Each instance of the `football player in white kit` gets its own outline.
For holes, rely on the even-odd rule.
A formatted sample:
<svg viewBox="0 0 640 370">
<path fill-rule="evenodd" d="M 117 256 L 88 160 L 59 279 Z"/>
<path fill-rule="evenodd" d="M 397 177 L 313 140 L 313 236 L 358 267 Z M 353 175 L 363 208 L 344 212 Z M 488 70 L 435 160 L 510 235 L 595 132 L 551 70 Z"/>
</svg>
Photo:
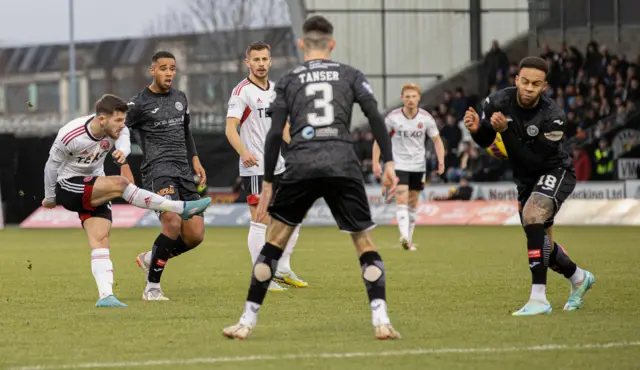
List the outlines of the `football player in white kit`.
<svg viewBox="0 0 640 370">
<path fill-rule="evenodd" d="M 136 207 L 155 210 L 175 212 L 187 219 L 207 208 L 211 201 L 209 198 L 191 202 L 173 201 L 139 188 L 133 184 L 124 176 L 105 176 L 104 161 L 110 150 L 115 146 L 116 150 L 112 154 L 117 163 L 123 164 L 130 151 L 129 135 L 124 124 L 128 103 L 115 95 L 104 95 L 96 104 L 95 114 L 74 119 L 60 129 L 50 151 L 44 174 L 45 197 L 41 204 L 47 208 L 54 208 L 58 204 L 70 211 L 77 212 L 90 243 L 92 272 L 98 288 L 99 296 L 96 307 L 127 307 L 113 295 L 113 265 L 110 258 L 109 239 L 112 217 L 110 200 L 120 197 Z"/>
<path fill-rule="evenodd" d="M 248 245 L 253 265 L 265 243 L 268 219 L 256 219 L 256 210 L 262 188 L 262 183 L 264 171 L 264 163 L 263 158 L 266 135 L 271 126 L 271 119 L 265 115 L 270 103 L 275 97 L 274 84 L 267 76 L 272 63 L 269 45 L 263 42 L 254 42 L 247 47 L 245 63 L 249 69 L 249 77 L 243 80 L 235 87 L 229 100 L 226 125 L 226 135 L 230 143 L 240 156 L 239 167 L 243 189 L 249 193 L 247 200 L 251 215 L 251 222 L 248 237 Z M 277 271 L 269 287 L 269 291 L 282 291 L 287 289 L 278 283 L 286 284 L 297 287 L 308 287 L 308 283 L 297 277 L 290 267 L 290 257 L 298 238 L 299 230 L 299 225 L 292 235 L 278 264 Z M 285 171 L 284 160 L 280 155 L 274 174 L 279 175 Z M 285 130 L 284 140 L 289 144 L 288 130 Z"/>
<path fill-rule="evenodd" d="M 441 175 L 445 170 L 445 153 L 444 146 L 434 119 L 428 112 L 417 107 L 420 100 L 420 88 L 415 84 L 406 84 L 402 87 L 401 96 L 404 106 L 390 112 L 384 120 L 392 138 L 392 148 L 396 171 L 399 181 L 396 193 L 396 217 L 401 236 L 400 240 L 403 247 L 407 250 L 415 250 L 412 240 L 413 234 L 415 228 L 416 210 L 421 192 L 424 187 L 424 180 L 426 168 L 426 151 L 425 146 L 427 137 L 431 138 L 434 144 L 438 161 L 437 173 Z M 373 164 L 373 172 L 379 179 L 381 175 L 380 152 L 378 145 L 374 141 L 372 158 Z"/>
</svg>

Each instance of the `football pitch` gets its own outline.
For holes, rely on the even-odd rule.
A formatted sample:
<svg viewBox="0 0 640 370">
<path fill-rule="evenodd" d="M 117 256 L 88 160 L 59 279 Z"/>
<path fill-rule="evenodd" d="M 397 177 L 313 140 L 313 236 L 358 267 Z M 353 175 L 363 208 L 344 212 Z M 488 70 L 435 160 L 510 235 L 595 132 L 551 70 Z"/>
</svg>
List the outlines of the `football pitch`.
<svg viewBox="0 0 640 370">
<path fill-rule="evenodd" d="M 268 294 L 252 337 L 246 341 L 231 341 L 220 335 L 223 327 L 236 323 L 242 311 L 250 276 L 247 228 L 208 228 L 204 243 L 195 250 L 169 262 L 163 277 L 163 289 L 171 302 L 143 302 L 140 297 L 146 281 L 135 262 L 136 255 L 149 248 L 159 229 L 113 230 L 111 257 L 115 266 L 116 296 L 130 307 L 123 309 L 96 309 L 97 290 L 91 272 L 89 250 L 82 230 L 31 230 L 7 229 L 0 232 L 0 368 L 43 369 L 127 368 L 220 369 L 260 368 L 269 369 L 556 369 L 640 369 L 640 233 L 638 228 L 608 227 L 557 227 L 555 237 L 580 266 L 595 273 L 597 282 L 580 311 L 562 312 L 570 287 L 563 277 L 549 270 L 548 296 L 554 310 L 550 316 L 514 317 L 510 316 L 528 300 L 530 281 L 524 234 L 518 227 L 417 227 L 414 238 L 419 250 L 411 253 L 399 248 L 396 227 L 379 227 L 372 232 L 387 268 L 387 294 L 392 325 L 405 336 L 401 341 L 376 342 L 360 269 L 349 235 L 332 228 L 303 228 L 291 262 L 296 273 L 310 284 L 310 288 Z"/>
</svg>

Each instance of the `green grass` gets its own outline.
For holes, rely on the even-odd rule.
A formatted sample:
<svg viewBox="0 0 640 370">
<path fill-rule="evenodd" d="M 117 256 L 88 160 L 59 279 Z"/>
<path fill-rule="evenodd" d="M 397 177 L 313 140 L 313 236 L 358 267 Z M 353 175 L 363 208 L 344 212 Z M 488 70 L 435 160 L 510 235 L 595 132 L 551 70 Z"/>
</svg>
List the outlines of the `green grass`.
<svg viewBox="0 0 640 370">
<path fill-rule="evenodd" d="M 374 231 L 374 238 L 386 263 L 389 309 L 393 324 L 405 337 L 399 342 L 375 342 L 369 310 L 357 260 L 349 236 L 330 228 L 303 228 L 291 262 L 296 272 L 311 284 L 311 288 L 269 294 L 261 311 L 258 325 L 249 341 L 228 341 L 221 336 L 222 327 L 235 323 L 241 313 L 249 281 L 250 267 L 245 228 L 209 228 L 203 246 L 170 262 L 163 278 L 163 289 L 171 302 L 144 302 L 140 299 L 145 280 L 134 261 L 138 253 L 147 250 L 159 231 L 155 229 L 113 230 L 112 235 L 112 259 L 115 265 L 116 295 L 130 306 L 125 309 L 96 309 L 97 290 L 90 269 L 89 251 L 82 230 L 31 230 L 8 229 L 0 232 L 0 367 L 162 360 L 268 355 L 280 357 L 274 360 L 168 365 L 162 368 L 231 369 L 258 366 L 268 369 L 471 369 L 538 369 L 542 368 L 585 369 L 640 369 L 640 346 L 585 349 L 566 348 L 550 351 L 521 350 L 510 352 L 410 354 L 377 357 L 282 359 L 282 355 L 397 351 L 417 349 L 526 347 L 553 344 L 576 346 L 591 344 L 640 340 L 640 234 L 637 228 L 606 227 L 558 228 L 555 236 L 581 266 L 595 273 L 597 281 L 582 310 L 568 313 L 562 311 L 570 287 L 564 278 L 550 271 L 548 295 L 555 311 L 548 317 L 512 318 L 509 313 L 520 308 L 528 298 L 530 277 L 528 270 L 523 232 L 517 227 L 420 227 L 416 229 L 417 252 L 406 252 L 397 247 L 397 229 L 383 226 Z"/>
</svg>

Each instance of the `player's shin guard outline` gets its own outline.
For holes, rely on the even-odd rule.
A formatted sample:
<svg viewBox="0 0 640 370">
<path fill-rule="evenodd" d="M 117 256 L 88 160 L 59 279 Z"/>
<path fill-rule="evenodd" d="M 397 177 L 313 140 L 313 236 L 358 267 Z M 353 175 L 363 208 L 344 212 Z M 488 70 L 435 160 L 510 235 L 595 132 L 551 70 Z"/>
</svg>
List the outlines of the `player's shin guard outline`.
<svg viewBox="0 0 640 370">
<path fill-rule="evenodd" d="M 546 233 L 545 233 L 543 224 L 532 224 L 524 227 L 524 230 L 527 237 L 527 244 L 529 265 L 532 275 L 532 284 L 546 284 L 547 278 L 547 267 L 545 264 L 545 258 L 544 254 Z"/>
<path fill-rule="evenodd" d="M 561 274 L 567 279 L 571 278 L 577 269 L 577 265 L 571 259 L 566 252 L 566 250 L 558 243 L 554 242 L 554 247 L 550 255 L 550 268 L 556 272 Z"/>
<path fill-rule="evenodd" d="M 256 303 L 261 305 L 263 302 L 267 292 L 269 284 L 270 283 L 277 268 L 278 261 L 282 255 L 283 250 L 267 242 L 262 249 L 252 270 L 252 277 L 247 298 L 247 301 Z"/>
<path fill-rule="evenodd" d="M 370 251 L 363 253 L 360 257 L 361 268 L 363 272 L 362 276 L 370 302 L 376 299 L 381 299 L 386 301 L 386 274 L 383 262 L 377 251 Z"/>
</svg>

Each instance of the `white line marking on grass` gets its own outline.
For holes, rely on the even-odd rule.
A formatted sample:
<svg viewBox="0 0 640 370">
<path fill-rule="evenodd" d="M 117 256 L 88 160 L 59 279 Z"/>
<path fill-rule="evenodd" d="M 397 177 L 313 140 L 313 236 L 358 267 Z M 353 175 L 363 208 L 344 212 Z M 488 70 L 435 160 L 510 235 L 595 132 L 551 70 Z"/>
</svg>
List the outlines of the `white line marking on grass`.
<svg viewBox="0 0 640 370">
<path fill-rule="evenodd" d="M 277 360 L 320 359 L 338 359 L 382 356 L 386 357 L 409 356 L 454 354 L 471 354 L 488 353 L 492 354 L 505 353 L 552 351 L 564 351 L 598 349 L 606 349 L 632 347 L 640 346 L 640 340 L 624 342 L 596 343 L 571 345 L 559 344 L 550 344 L 534 346 L 516 347 L 460 348 L 421 348 L 409 350 L 404 350 L 372 352 L 330 353 L 308 354 L 257 355 L 249 356 L 198 358 L 179 360 L 175 359 L 121 362 L 86 363 L 51 365 L 42 365 L 15 367 L 10 370 L 47 370 L 70 369 L 115 368 L 142 367 L 164 365 L 168 366 L 223 363 Z"/>
</svg>

